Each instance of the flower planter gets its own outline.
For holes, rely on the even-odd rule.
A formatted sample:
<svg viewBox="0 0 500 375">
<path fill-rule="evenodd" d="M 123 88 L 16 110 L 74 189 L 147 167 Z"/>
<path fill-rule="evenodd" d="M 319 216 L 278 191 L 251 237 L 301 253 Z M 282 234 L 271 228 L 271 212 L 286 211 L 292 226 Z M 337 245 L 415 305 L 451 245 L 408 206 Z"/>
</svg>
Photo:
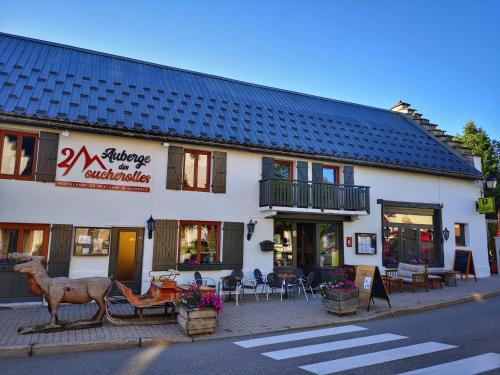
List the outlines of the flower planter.
<svg viewBox="0 0 500 375">
<path fill-rule="evenodd" d="M 274 251 L 274 242 L 269 240 L 266 240 L 259 243 L 261 250 L 261 251 L 265 252 L 269 252 Z"/>
<path fill-rule="evenodd" d="M 357 289 L 353 290 L 333 289 L 328 289 L 322 299 L 324 306 L 329 313 L 335 313 L 339 315 L 350 314 L 354 314 L 357 312 L 357 308 L 359 304 L 359 293 Z"/>
<path fill-rule="evenodd" d="M 193 335 L 197 334 L 210 333 L 214 332 L 218 324 L 218 314 L 214 307 L 194 308 L 189 308 L 184 302 L 179 304 L 177 319 L 178 324 L 183 328 L 188 335 Z"/>
</svg>

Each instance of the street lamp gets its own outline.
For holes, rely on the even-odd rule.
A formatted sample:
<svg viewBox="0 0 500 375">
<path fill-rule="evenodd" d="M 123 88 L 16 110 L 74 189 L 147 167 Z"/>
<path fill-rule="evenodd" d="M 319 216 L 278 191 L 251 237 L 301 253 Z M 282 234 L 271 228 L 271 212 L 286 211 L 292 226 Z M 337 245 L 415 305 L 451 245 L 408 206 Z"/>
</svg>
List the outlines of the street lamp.
<svg viewBox="0 0 500 375">
<path fill-rule="evenodd" d="M 148 239 L 152 239 L 153 232 L 155 228 L 155 220 L 151 215 L 149 219 L 147 220 L 148 238 Z"/>
</svg>

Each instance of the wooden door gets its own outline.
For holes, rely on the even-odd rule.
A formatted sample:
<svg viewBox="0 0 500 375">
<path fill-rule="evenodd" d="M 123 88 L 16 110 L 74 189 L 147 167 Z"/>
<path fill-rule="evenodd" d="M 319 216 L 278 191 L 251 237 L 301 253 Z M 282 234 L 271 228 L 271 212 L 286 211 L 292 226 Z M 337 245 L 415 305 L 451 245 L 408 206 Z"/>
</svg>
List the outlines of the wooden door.
<svg viewBox="0 0 500 375">
<path fill-rule="evenodd" d="M 116 280 L 121 282 L 137 294 L 141 292 L 142 270 L 144 228 L 113 228 L 112 232 L 109 269 L 109 276 Z"/>
</svg>

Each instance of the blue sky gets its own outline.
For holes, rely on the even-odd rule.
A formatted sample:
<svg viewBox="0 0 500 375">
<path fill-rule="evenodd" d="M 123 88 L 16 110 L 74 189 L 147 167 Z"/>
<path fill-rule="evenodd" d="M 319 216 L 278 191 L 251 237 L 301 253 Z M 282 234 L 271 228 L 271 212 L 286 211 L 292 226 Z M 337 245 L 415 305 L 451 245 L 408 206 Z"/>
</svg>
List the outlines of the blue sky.
<svg viewBox="0 0 500 375">
<path fill-rule="evenodd" d="M 271 86 L 380 107 L 387 108 L 400 99 L 409 103 L 427 118 L 452 134 L 458 132 L 468 119 L 473 119 L 493 137 L 500 139 L 500 2 L 495 0 L 467 1 L 458 0 L 378 1 L 337 0 L 323 1 L 236 1 L 92 1 L 42 1 L 2 0 L 0 7 L 0 31 L 48 40 Z"/>
</svg>

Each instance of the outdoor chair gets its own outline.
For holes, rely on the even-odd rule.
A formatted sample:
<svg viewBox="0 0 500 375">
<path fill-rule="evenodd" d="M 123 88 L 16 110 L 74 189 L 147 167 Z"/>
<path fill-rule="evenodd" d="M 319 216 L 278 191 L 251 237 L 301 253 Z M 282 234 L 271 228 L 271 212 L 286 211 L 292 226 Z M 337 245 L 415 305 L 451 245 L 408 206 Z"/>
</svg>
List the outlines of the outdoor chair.
<svg viewBox="0 0 500 375">
<path fill-rule="evenodd" d="M 270 289 L 272 294 L 273 293 L 278 290 L 280 291 L 280 299 L 281 303 L 283 300 L 284 288 L 285 284 L 283 280 L 276 274 L 275 273 L 271 273 L 267 275 L 267 279 L 266 298 L 268 301 L 269 297 L 269 291 Z"/>
<path fill-rule="evenodd" d="M 426 291 L 428 291 L 428 286 L 429 280 L 428 276 L 427 265 L 423 264 L 415 265 L 413 264 L 399 263 L 397 269 L 385 269 L 385 275 L 388 276 L 389 282 L 391 278 L 397 278 L 401 279 L 403 283 L 407 283 L 412 285 L 412 290 L 414 294 L 417 287 L 420 286 L 425 287 Z"/>
<path fill-rule="evenodd" d="M 244 298 L 245 294 L 245 290 L 252 290 L 256 298 L 257 302 L 259 302 L 259 297 L 257 291 L 257 285 L 258 285 L 256 280 L 253 276 L 252 278 L 252 273 L 246 272 L 246 276 L 241 280 L 240 281 L 240 286 L 242 293 L 242 298 Z"/>
<path fill-rule="evenodd" d="M 313 299 L 317 299 L 316 293 L 315 292 L 315 288 L 313 288 L 313 284 L 315 279 L 315 274 L 314 272 L 310 272 L 306 278 L 301 279 L 301 285 L 305 295 L 307 301 L 309 300 L 307 294 L 309 291 L 311 294 Z"/>
<path fill-rule="evenodd" d="M 195 283 L 199 286 L 205 285 L 206 286 L 216 289 L 216 281 L 209 277 L 202 277 L 199 271 L 195 271 L 194 274 Z"/>
<path fill-rule="evenodd" d="M 286 287 L 288 288 L 288 293 L 290 297 L 293 297 L 294 292 L 292 291 L 297 290 L 297 296 L 301 295 L 300 294 L 300 290 L 301 290 L 304 277 L 304 274 L 302 270 L 298 268 L 292 270 L 292 272 L 295 276 L 293 280 L 290 282 L 286 283 Z"/>
<path fill-rule="evenodd" d="M 267 281 L 260 270 L 256 268 L 254 271 L 254 276 L 256 284 L 256 288 L 257 290 L 260 285 L 262 286 L 262 293 L 263 293 L 266 287 L 267 283 Z"/>
<path fill-rule="evenodd" d="M 229 296 L 227 300 L 225 301 L 227 301 L 231 300 L 231 297 L 234 293 L 237 307 L 239 303 L 238 299 L 239 295 L 239 290 L 240 290 L 238 281 L 237 280 L 234 276 L 227 276 L 222 279 L 219 291 L 219 295 L 223 298 L 225 297 L 223 296 Z"/>
</svg>

